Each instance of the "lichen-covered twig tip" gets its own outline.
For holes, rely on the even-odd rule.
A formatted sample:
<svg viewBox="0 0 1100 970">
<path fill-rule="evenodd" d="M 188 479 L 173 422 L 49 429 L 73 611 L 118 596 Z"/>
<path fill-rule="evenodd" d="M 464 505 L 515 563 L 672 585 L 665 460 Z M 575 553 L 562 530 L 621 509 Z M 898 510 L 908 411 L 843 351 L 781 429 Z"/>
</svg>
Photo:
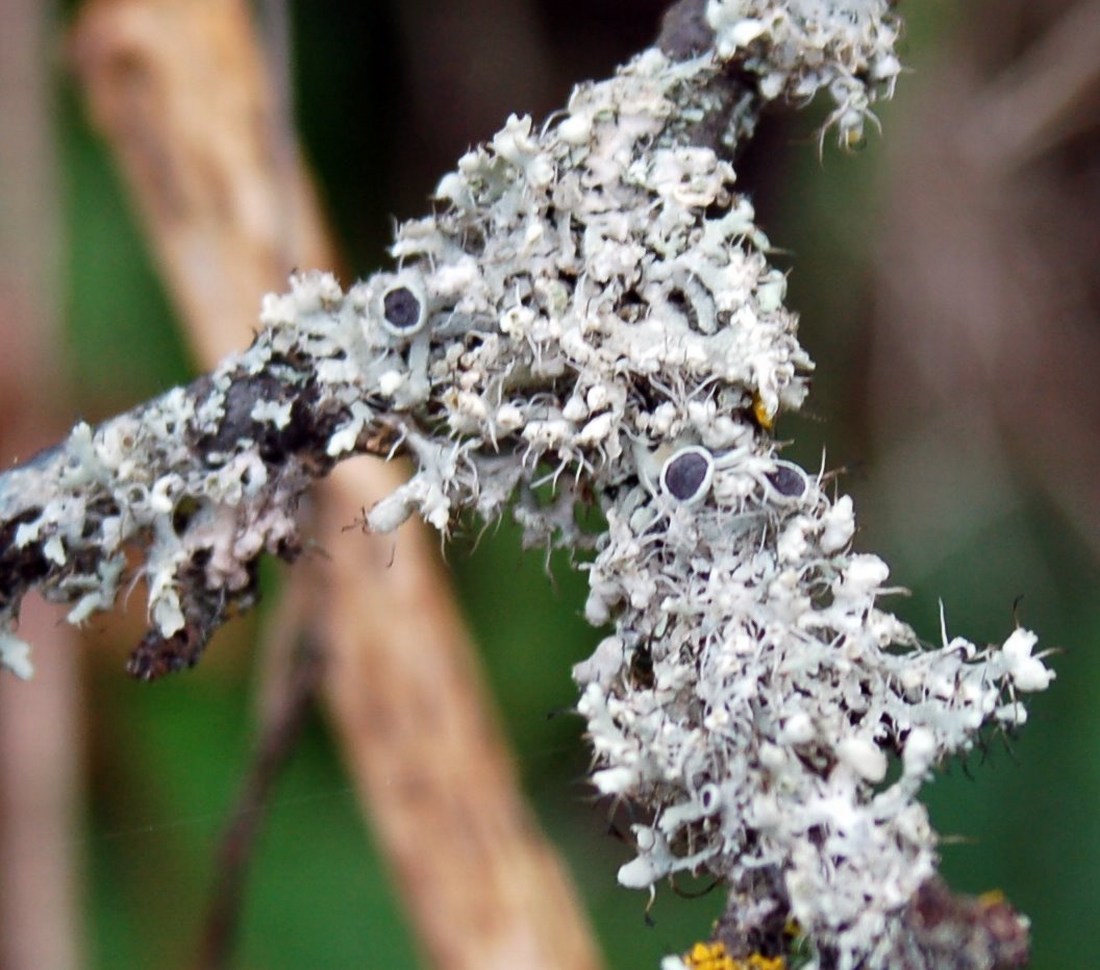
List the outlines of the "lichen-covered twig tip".
<svg viewBox="0 0 1100 970">
<path fill-rule="evenodd" d="M 94 429 L 80 425 L 63 445 L 0 478 L 0 659 L 25 674 L 27 657 L 13 630 L 20 597 L 33 585 L 69 604 L 73 623 L 112 603 L 134 546 L 148 587 L 151 631 L 131 663 L 141 677 L 193 663 L 212 628 L 253 597 L 256 558 L 265 550 L 288 557 L 297 549 L 293 507 L 307 483 L 349 453 L 406 451 L 416 466 L 412 478 L 367 513 L 370 528 L 390 531 L 415 511 L 444 532 L 463 513 L 493 521 L 510 509 L 530 542 L 595 547 L 586 617 L 610 633 L 574 672 L 594 752 L 594 786 L 637 805 L 636 856 L 618 874 L 623 885 L 645 888 L 680 871 L 713 873 L 730 888 L 730 904 L 716 931 L 729 958 L 784 958 L 795 926 L 815 968 L 1015 966 L 1026 951 L 1026 921 L 1005 908 L 996 915 L 1013 932 L 989 935 L 990 914 L 938 889 L 935 836 L 916 794 L 934 767 L 973 744 L 984 726 L 1017 727 L 1026 717 L 1018 695 L 1046 688 L 1052 678 L 1025 629 L 986 649 L 945 633 L 933 649 L 880 605 L 889 571 L 878 557 L 853 551 L 854 507 L 829 480 L 781 458 L 770 428 L 778 413 L 801 406 L 812 368 L 750 201 L 739 191 L 733 159 L 770 101 L 804 101 L 824 89 L 835 103 L 827 125 L 847 147 L 861 138 L 876 99 L 890 94 L 900 68 L 893 49 L 900 27 L 887 0 L 685 0 L 668 16 L 659 46 L 641 53 L 610 80 L 578 86 L 565 109 L 540 126 L 516 116 L 487 144 L 470 151 L 436 188 L 434 214 L 401 226 L 392 250 L 397 266 L 345 291 L 327 274 L 298 276 L 285 295 L 266 297 L 255 345 L 202 380 Z M 600 507 L 607 531 L 586 535 L 574 513 L 578 502 Z M 953 930 L 951 957 L 929 925 Z"/>
</svg>

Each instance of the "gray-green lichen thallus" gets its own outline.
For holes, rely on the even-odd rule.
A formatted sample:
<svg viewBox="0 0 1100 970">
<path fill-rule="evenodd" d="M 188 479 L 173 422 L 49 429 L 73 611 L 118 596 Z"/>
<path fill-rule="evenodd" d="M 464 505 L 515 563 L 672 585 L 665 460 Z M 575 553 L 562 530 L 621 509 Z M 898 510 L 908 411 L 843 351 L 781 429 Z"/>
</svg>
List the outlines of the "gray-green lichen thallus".
<svg viewBox="0 0 1100 970">
<path fill-rule="evenodd" d="M 30 665 L 14 627 L 21 595 L 32 586 L 68 605 L 74 624 L 111 605 L 133 566 L 148 588 L 150 632 L 131 660 L 134 673 L 149 677 L 195 662 L 211 630 L 253 599 L 257 558 L 265 551 L 290 558 L 298 547 L 294 507 L 307 484 L 349 454 L 406 452 L 416 468 L 410 480 L 367 512 L 369 527 L 387 532 L 416 512 L 444 533 L 464 513 L 489 521 L 514 514 L 530 543 L 593 547 L 586 616 L 609 631 L 590 659 L 575 667 L 599 791 L 639 806 L 634 858 L 618 874 L 623 884 L 644 889 L 677 872 L 712 873 L 731 889 L 730 939 L 794 919 L 814 948 L 816 967 L 936 966 L 914 946 L 905 915 L 936 873 L 936 840 L 916 793 L 937 763 L 973 745 L 984 725 L 1018 726 L 1026 716 L 1018 695 L 1046 688 L 1053 675 L 1033 651 L 1035 635 L 1017 629 L 998 647 L 983 648 L 943 632 L 935 649 L 879 605 L 889 574 L 880 558 L 855 552 L 853 503 L 824 475 L 783 460 L 770 429 L 778 414 L 802 405 L 812 367 L 785 301 L 786 276 L 769 262 L 770 245 L 737 181 L 733 158 L 769 100 L 806 100 L 822 89 L 835 101 L 829 124 L 846 146 L 860 138 L 876 98 L 890 93 L 899 70 L 893 47 L 899 27 L 885 0 L 714 0 L 681 5 L 698 16 L 681 32 L 672 20 L 661 40 L 608 81 L 578 86 L 565 109 L 541 124 L 516 116 L 438 183 L 432 215 L 401 225 L 392 249 L 396 266 L 345 291 L 326 273 L 297 276 L 286 294 L 265 297 L 257 342 L 211 375 L 97 428 L 79 425 L 64 444 L 0 478 L 0 662 L 23 675 Z M 598 505 L 607 531 L 588 535 L 577 525 L 576 505 Z"/>
</svg>

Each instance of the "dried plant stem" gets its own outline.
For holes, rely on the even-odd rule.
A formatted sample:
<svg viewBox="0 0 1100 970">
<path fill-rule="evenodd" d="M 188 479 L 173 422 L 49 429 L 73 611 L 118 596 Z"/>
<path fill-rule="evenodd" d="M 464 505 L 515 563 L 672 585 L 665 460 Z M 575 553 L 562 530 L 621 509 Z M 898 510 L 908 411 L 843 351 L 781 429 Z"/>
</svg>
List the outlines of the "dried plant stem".
<svg viewBox="0 0 1100 970">
<path fill-rule="evenodd" d="M 327 481 L 318 492 L 318 537 L 332 558 L 308 557 L 291 581 L 317 590 L 312 612 L 298 621 L 324 644 L 323 674 L 330 715 L 367 813 L 374 819 L 425 951 L 434 966 L 450 968 L 520 965 L 531 968 L 594 967 L 599 963 L 587 927 L 561 869 L 524 804 L 485 691 L 432 541 L 422 536 L 424 526 L 410 524 L 393 567 L 372 543 L 340 533 L 374 497 L 391 491 L 399 481 L 395 466 L 358 461 Z M 101 1 L 86 6 L 74 37 L 76 58 L 100 126 L 116 151 L 137 200 L 198 354 L 208 367 L 250 338 L 259 294 L 280 286 L 291 266 L 332 266 L 337 261 L 301 167 L 286 181 L 286 165 L 272 165 L 270 146 L 286 139 L 244 3 Z M 371 716 L 396 698 L 406 711 L 437 711 L 447 718 L 446 745 L 425 743 L 435 737 L 430 719 L 397 733 Z M 455 852 L 441 852 L 431 833 L 448 833 Z M 404 765 L 407 784 L 393 785 L 392 764 Z M 395 583 L 408 607 L 394 609 Z M 490 840 L 481 827 L 487 818 L 496 826 Z M 475 912 L 497 914 L 494 920 L 468 918 Z"/>
<path fill-rule="evenodd" d="M 78 636 L 59 624 L 41 602 L 29 602 L 23 616 L 24 630 L 44 646 L 40 676 L 30 688 L 0 676 L 0 965 L 7 970 L 73 970 L 82 965 L 78 886 L 81 855 L 75 835 L 82 755 Z M 54 167 L 53 106 L 49 51 L 55 5 L 31 0 L 0 1 L 0 152 L 0 347 L 0 456 L 5 466 L 24 457 L 63 431 L 64 390 L 60 387 L 58 251 L 60 225 Z"/>
</svg>

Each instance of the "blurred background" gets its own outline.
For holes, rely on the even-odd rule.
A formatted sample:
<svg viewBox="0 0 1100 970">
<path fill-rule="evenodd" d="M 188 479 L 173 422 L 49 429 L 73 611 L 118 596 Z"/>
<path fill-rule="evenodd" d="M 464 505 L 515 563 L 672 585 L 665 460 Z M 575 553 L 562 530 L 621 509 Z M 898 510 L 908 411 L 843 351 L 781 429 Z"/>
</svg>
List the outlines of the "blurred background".
<svg viewBox="0 0 1100 970">
<path fill-rule="evenodd" d="M 929 1 L 906 4 L 905 76 L 862 151 L 848 157 L 816 139 L 827 106 L 769 118 L 737 171 L 790 275 L 790 305 L 801 314 L 801 336 L 819 367 L 805 415 L 782 418 L 777 432 L 808 467 L 842 468 L 860 520 L 859 548 L 881 554 L 910 594 L 889 604 L 930 641 L 938 641 L 941 599 L 949 635 L 1000 643 L 1020 620 L 1057 652 L 1053 688 L 1029 703 L 1029 726 L 947 767 L 926 789 L 948 879 L 958 891 L 1001 890 L 1034 921 L 1034 967 L 1089 966 L 1100 945 L 1094 902 L 1100 885 L 1100 426 L 1100 58 L 1100 3 L 1084 0 Z M 29 771 L 56 765 L 55 796 L 19 837 L 21 872 L 70 866 L 68 882 L 44 892 L 35 918 L 56 922 L 57 953 L 29 967 L 181 967 L 191 965 L 210 893 L 217 849 L 251 757 L 258 677 L 253 645 L 286 572 L 268 564 L 263 608 L 221 632 L 196 670 L 147 686 L 121 673 L 142 621 L 140 604 L 123 620 L 95 620 L 78 643 L 37 650 L 38 681 L 2 685 L 0 727 L 21 698 L 52 684 L 58 732 L 7 733 L 0 747 L 0 783 L 10 792 Z M 512 111 L 546 117 L 581 79 L 602 77 L 654 36 L 662 4 L 653 0 L 404 0 L 258 6 L 261 19 L 287 15 L 285 66 L 302 145 L 352 276 L 381 266 L 394 220 L 422 214 L 434 184 L 468 146 L 491 135 Z M 194 374 L 171 307 L 111 157 L 90 126 L 65 39 L 77 5 L 0 2 L 0 201 L 3 442 L 8 456 L 46 445 L 78 416 L 94 422 Z M 646 921 L 646 897 L 616 887 L 615 870 L 630 855 L 583 784 L 587 761 L 569 670 L 599 639 L 580 619 L 585 580 L 563 559 L 524 553 L 508 525 L 460 538 L 445 553 L 527 795 L 578 887 L 610 968 L 656 967 L 659 958 L 705 936 L 722 903 L 720 891 L 693 901 L 662 888 Z M 418 966 L 417 948 L 322 715 L 314 710 L 275 788 L 250 867 L 235 966 L 265 969 Z M 28 336 L 14 274 L 23 260 L 40 283 L 40 328 Z M 18 368 L 30 369 L 53 403 L 14 422 Z M 5 856 L 0 879 L 5 914 L 20 911 L 8 877 L 17 865 Z M 18 189 L 13 162 L 30 153 L 33 193 Z M 41 52 L 17 71 L 17 44 Z M 0 827 L 15 823 L 0 790 Z M 55 669 L 54 648 L 74 660 Z M 363 541 L 351 531 L 326 542 Z"/>
</svg>

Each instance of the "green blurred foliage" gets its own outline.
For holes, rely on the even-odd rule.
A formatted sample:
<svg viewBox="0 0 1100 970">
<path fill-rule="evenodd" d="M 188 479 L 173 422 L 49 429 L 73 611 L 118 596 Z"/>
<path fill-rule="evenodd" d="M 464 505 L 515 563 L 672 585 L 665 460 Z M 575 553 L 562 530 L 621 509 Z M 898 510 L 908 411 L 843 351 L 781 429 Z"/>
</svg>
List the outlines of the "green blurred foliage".
<svg viewBox="0 0 1100 970">
<path fill-rule="evenodd" d="M 123 195 L 116 171 L 97 140 L 84 124 L 76 92 L 66 87 L 60 100 L 59 147 L 62 154 L 61 178 L 69 244 L 66 272 L 67 349 L 75 397 L 88 411 L 89 421 L 104 417 L 187 379 L 190 373 L 168 300 Z"/>
<path fill-rule="evenodd" d="M 1018 739 L 991 737 L 985 750 L 948 769 L 927 789 L 934 822 L 951 840 L 943 848 L 945 874 L 961 890 L 1001 889 L 1035 919 L 1035 968 L 1083 965 L 1082 954 L 1100 950 L 1100 923 L 1090 918 L 1100 854 L 1100 722 L 1092 699 L 1100 676 L 1098 570 L 1077 535 L 1034 495 L 914 576 L 905 567 L 915 559 L 875 509 L 874 468 L 861 420 L 864 276 L 881 152 L 876 137 L 857 157 L 817 156 L 813 118 L 766 129 L 744 169 L 742 186 L 760 185 L 758 203 L 773 242 L 792 251 L 792 304 L 803 312 L 803 337 L 819 365 L 809 419 L 791 420 L 779 430 L 798 439 L 795 456 L 814 467 L 827 444 L 830 466 L 846 465 L 863 524 L 860 545 L 883 555 L 914 594 L 896 608 L 930 638 L 938 636 L 938 596 L 946 599 L 952 631 L 997 641 L 1011 630 L 1013 599 L 1025 593 L 1024 617 L 1046 644 L 1065 644 L 1053 690 L 1030 703 L 1032 721 Z M 183 966 L 192 960 L 211 883 L 214 852 L 250 757 L 253 683 L 247 660 L 253 626 L 239 624 L 215 643 L 211 658 L 192 673 L 151 686 L 129 682 L 116 667 L 96 666 L 88 684 L 93 715 L 85 854 L 90 964 L 101 968 Z M 527 791 L 580 886 L 612 968 L 656 967 L 659 957 L 704 936 L 722 901 L 719 891 L 692 902 L 662 889 L 647 927 L 644 896 L 616 888 L 615 872 L 629 852 L 609 831 L 607 809 L 594 803 L 582 780 L 588 764 L 568 670 L 598 639 L 581 620 L 585 580 L 562 559 L 521 552 L 514 529 L 504 526 L 457 543 L 448 553 Z M 312 721 L 276 791 L 251 870 L 237 966 L 271 969 L 415 966 L 416 950 L 323 722 Z M 70 359 L 81 413 L 95 417 L 129 405 L 186 377 L 186 354 L 110 162 L 83 122 L 76 93 L 66 92 L 59 120 L 69 243 L 67 290 Z M 389 229 L 390 198 L 423 199 L 432 185 L 400 185 L 403 169 L 392 160 L 399 134 L 407 137 L 406 74 L 393 4 L 296 5 L 297 111 L 307 149 L 353 266 L 364 272 L 380 261 Z M 553 53 L 561 70 L 606 71 L 650 31 L 633 4 L 604 2 L 586 8 L 540 7 Z M 932 3 L 910 28 L 912 54 L 931 49 L 954 8 Z M 905 77 L 899 104 L 883 113 L 888 136 L 892 111 L 904 111 Z M 447 145 L 438 173 L 464 146 Z M 570 53 L 568 36 L 587 44 Z"/>
</svg>

